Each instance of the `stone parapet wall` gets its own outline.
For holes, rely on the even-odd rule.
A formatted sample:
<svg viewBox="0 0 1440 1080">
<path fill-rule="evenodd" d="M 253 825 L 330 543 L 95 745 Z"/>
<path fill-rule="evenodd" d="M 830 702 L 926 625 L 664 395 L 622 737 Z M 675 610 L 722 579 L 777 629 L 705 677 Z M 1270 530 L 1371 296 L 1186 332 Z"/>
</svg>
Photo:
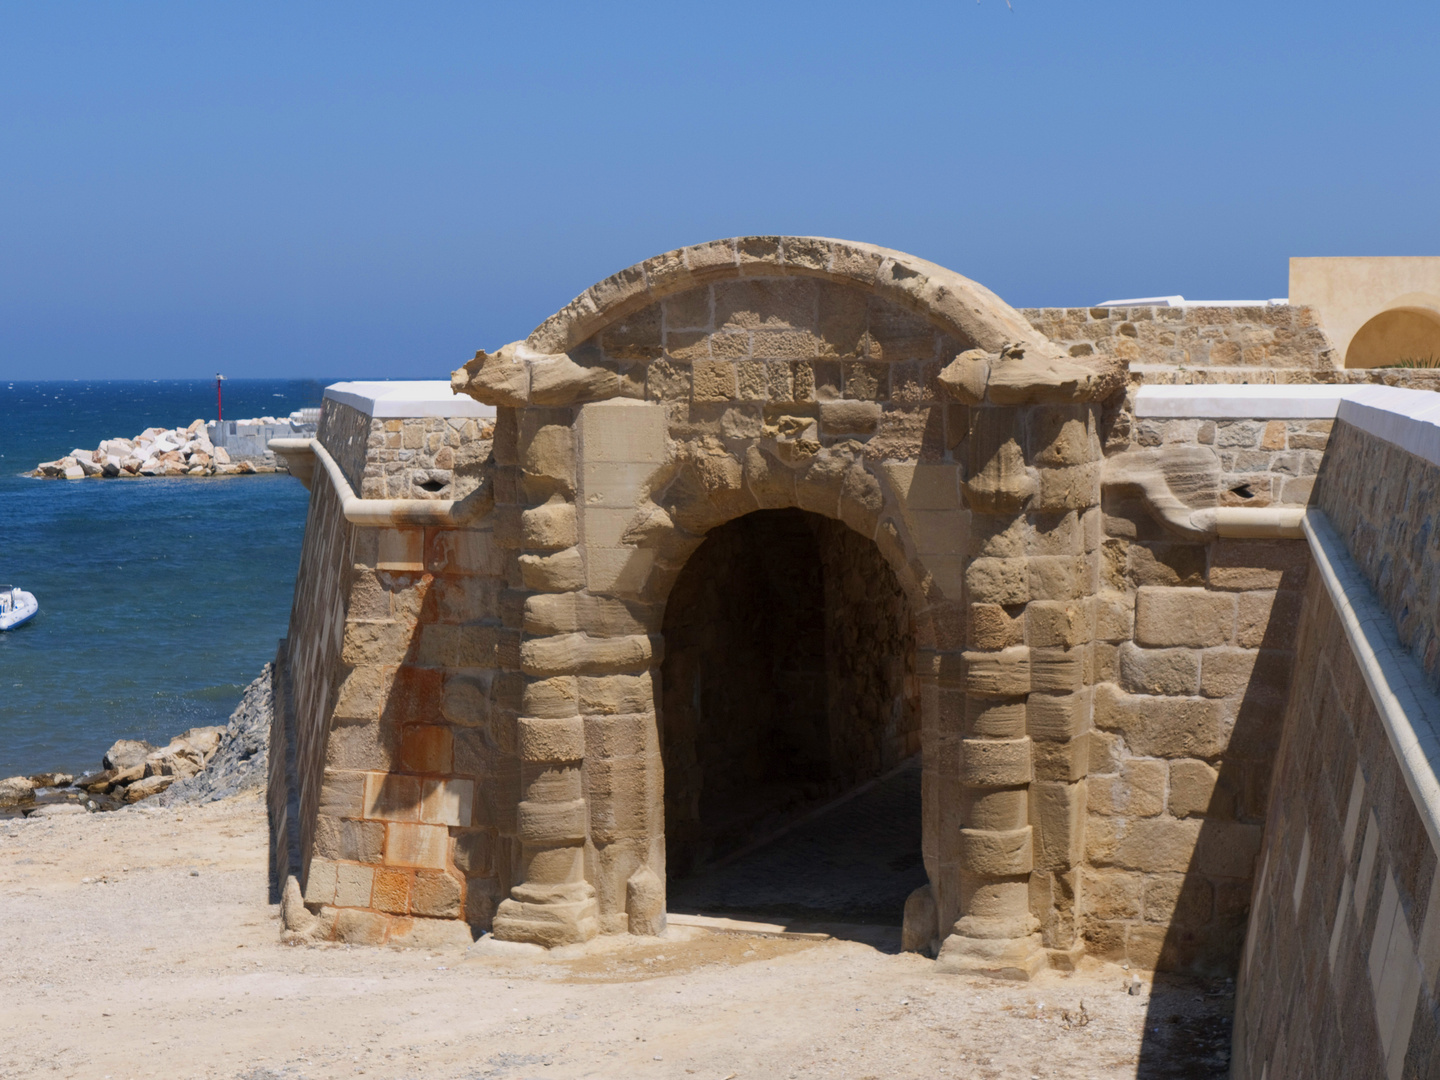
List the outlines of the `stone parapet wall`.
<svg viewBox="0 0 1440 1080">
<path fill-rule="evenodd" d="M 1192 384 L 1241 384 L 1300 385 L 1313 383 L 1390 386 L 1440 391 L 1440 370 L 1389 368 L 1346 369 L 1313 309 L 1290 304 L 1249 307 L 1038 308 L 1021 310 L 1030 324 L 1076 357 L 1104 355 L 1126 359 L 1133 382 L 1157 385 Z"/>
<path fill-rule="evenodd" d="M 372 417 L 344 402 L 328 399 L 324 401 L 320 437 L 355 491 L 364 498 L 387 499 L 462 499 L 480 485 L 483 464 L 489 456 L 494 422 L 472 417 L 420 417 L 404 418 Z"/>
<path fill-rule="evenodd" d="M 1435 842 L 1401 766 L 1333 597 L 1315 572 L 1307 588 L 1294 683 L 1266 821 L 1266 838 L 1240 974 L 1232 1073 L 1240 1080 L 1431 1076 L 1440 1066 L 1440 873 Z"/>
<path fill-rule="evenodd" d="M 1372 435 L 1342 420 L 1338 423 L 1320 475 L 1317 500 L 1339 532 L 1394 621 L 1401 640 L 1410 647 L 1435 686 L 1440 689 L 1440 464 Z"/>
</svg>

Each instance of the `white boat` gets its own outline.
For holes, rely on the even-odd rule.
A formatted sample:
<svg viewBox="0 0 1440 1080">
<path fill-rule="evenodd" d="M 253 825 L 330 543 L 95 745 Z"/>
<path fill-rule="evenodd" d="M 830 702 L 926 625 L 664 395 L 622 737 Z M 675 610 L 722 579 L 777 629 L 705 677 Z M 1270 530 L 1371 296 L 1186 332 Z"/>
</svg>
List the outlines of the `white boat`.
<svg viewBox="0 0 1440 1080">
<path fill-rule="evenodd" d="M 0 585 L 0 631 L 11 629 L 24 623 L 33 617 L 38 611 L 38 602 L 32 594 L 8 585 Z"/>
</svg>

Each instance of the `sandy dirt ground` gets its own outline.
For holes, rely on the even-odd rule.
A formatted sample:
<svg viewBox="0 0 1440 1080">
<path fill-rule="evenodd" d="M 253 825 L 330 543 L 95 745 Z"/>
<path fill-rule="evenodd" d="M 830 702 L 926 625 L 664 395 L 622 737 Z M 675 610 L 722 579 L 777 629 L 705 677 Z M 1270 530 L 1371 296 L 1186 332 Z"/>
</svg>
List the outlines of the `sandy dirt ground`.
<svg viewBox="0 0 1440 1080">
<path fill-rule="evenodd" d="M 803 940 L 675 928 L 663 939 L 616 938 L 568 955 L 499 955 L 485 946 L 425 951 L 281 945 L 278 908 L 267 903 L 265 817 L 258 795 L 205 806 L 0 822 L 0 1077 L 72 1076 L 102 1079 L 207 1077 L 258 1080 L 353 1077 L 608 1078 L 1025 1078 L 1211 1077 L 1227 1075 L 1229 995 L 1226 984 L 1174 979 L 1128 995 L 1122 969 L 1095 962 L 1076 974 L 1048 973 L 1026 985 L 939 974 L 927 959 L 845 940 Z M 1073 1023 L 1083 1000 L 1089 1023 Z"/>
</svg>

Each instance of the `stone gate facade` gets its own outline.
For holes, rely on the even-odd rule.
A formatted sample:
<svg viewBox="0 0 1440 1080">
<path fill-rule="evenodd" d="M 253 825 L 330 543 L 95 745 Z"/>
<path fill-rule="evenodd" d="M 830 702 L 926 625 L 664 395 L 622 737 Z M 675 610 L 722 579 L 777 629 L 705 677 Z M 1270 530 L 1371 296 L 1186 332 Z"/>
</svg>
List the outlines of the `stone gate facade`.
<svg viewBox="0 0 1440 1080">
<path fill-rule="evenodd" d="M 665 654 L 677 582 L 706 539 L 739 521 L 766 522 L 827 567 L 876 559 L 897 590 L 885 632 L 901 655 L 866 683 L 894 714 L 872 748 L 816 751 L 849 762 L 851 782 L 918 750 L 923 768 L 923 853 L 928 884 L 905 904 L 905 940 L 949 968 L 1023 977 L 1090 951 L 1140 964 L 1233 969 L 1243 931 L 1306 564 L 1298 513 L 1330 431 L 1324 418 L 1143 418 L 1127 366 L 1153 312 L 1021 313 L 954 272 L 884 248 L 812 238 L 740 238 L 669 252 L 596 284 L 523 340 L 474 358 L 451 381 L 466 408 L 385 411 L 330 395 L 314 443 L 281 447 L 314 490 L 291 634 L 282 649 L 271 797 L 277 874 L 298 873 L 309 934 L 377 944 L 492 931 L 496 938 L 556 945 L 614 933 L 656 934 L 665 922 L 667 816 L 683 818 L 673 724 L 692 694 L 692 668 Z M 1282 340 L 1306 382 L 1329 362 L 1324 335 L 1305 324 Z M 1235 330 L 1253 358 L 1276 326 Z M 818 626 L 844 600 L 817 590 Z M 1031 325 L 1058 326 L 1081 343 L 1058 345 Z"/>
</svg>

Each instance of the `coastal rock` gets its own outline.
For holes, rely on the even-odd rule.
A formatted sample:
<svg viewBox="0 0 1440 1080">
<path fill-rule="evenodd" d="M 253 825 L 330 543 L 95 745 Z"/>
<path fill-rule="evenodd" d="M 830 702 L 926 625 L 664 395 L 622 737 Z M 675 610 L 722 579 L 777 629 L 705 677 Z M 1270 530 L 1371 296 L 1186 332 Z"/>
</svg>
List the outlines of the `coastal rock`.
<svg viewBox="0 0 1440 1080">
<path fill-rule="evenodd" d="M 71 802 L 49 804 L 39 807 L 29 815 L 34 818 L 42 818 L 83 814 L 88 812 L 81 804 Z"/>
<path fill-rule="evenodd" d="M 64 466 L 63 473 L 64 478 L 68 480 L 78 480 L 86 478 L 86 474 L 78 463 Z"/>
<path fill-rule="evenodd" d="M 203 732 L 221 731 L 216 750 L 203 771 L 192 777 L 178 781 L 155 801 L 159 805 L 181 805 L 211 802 L 248 790 L 262 788 L 266 783 L 270 726 L 273 713 L 273 665 L 266 665 L 259 676 L 249 685 L 225 729 L 206 728 L 194 729 L 186 734 L 186 739 L 203 746 Z"/>
<path fill-rule="evenodd" d="M 32 775 L 29 779 L 39 788 L 50 788 L 65 787 L 73 784 L 74 778 L 70 773 L 52 772 Z"/>
<path fill-rule="evenodd" d="M 102 793 L 109 790 L 118 774 L 118 770 L 107 769 L 98 772 L 86 774 L 74 781 L 75 786 L 90 793 Z"/>
<path fill-rule="evenodd" d="M 29 778 L 19 776 L 0 780 L 0 808 L 11 808 L 30 803 L 34 801 L 34 792 L 39 785 Z"/>
<path fill-rule="evenodd" d="M 63 458 L 39 463 L 30 475 L 45 478 L 70 478 L 157 476 L 195 476 L 232 475 L 236 473 L 275 473 L 274 454 L 265 454 L 262 461 L 238 467 L 224 448 L 215 446 L 205 421 L 197 419 L 184 428 L 148 428 L 133 439 L 121 438 L 104 439 L 95 450 L 76 448 Z M 287 423 L 272 416 L 233 422 L 242 425 L 282 425 Z M 308 420 L 297 421 L 293 413 L 289 421 L 293 432 L 295 423 L 310 424 Z"/>
<path fill-rule="evenodd" d="M 205 755 L 197 748 L 184 739 L 177 739 L 167 746 L 147 755 L 144 765 L 145 777 L 164 776 L 184 778 L 195 775 L 205 767 Z"/>
<path fill-rule="evenodd" d="M 124 800 L 127 804 L 136 802 L 164 791 L 176 781 L 177 777 L 170 775 L 152 775 L 135 781 L 126 788 L 124 795 Z"/>
<path fill-rule="evenodd" d="M 215 447 L 213 450 L 213 456 L 216 463 L 220 465 L 227 465 L 231 464 L 231 459 L 227 450 L 223 447 Z"/>
<path fill-rule="evenodd" d="M 147 756 L 159 748 L 145 741 L 125 739 L 120 739 L 115 742 L 104 755 L 103 762 L 106 769 L 121 771 L 143 764 Z"/>
</svg>

